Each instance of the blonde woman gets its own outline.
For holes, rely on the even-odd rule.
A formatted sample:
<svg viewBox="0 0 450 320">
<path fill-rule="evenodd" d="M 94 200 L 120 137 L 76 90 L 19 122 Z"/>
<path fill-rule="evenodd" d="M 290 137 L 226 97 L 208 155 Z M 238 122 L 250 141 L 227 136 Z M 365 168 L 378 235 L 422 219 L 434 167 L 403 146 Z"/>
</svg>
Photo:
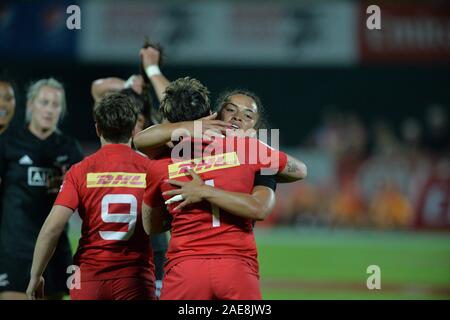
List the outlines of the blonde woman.
<svg viewBox="0 0 450 320">
<path fill-rule="evenodd" d="M 73 164 L 83 159 L 81 148 L 76 140 L 62 133 L 57 127 L 66 112 L 65 90 L 62 84 L 53 78 L 39 80 L 32 83 L 27 92 L 26 119 L 26 125 L 16 130 L 11 130 L 8 134 L 8 138 L 0 137 L 0 173 L 2 184 L 1 204 L 2 208 L 2 220 L 0 232 L 0 274 L 2 278 L 0 285 L 0 299 L 26 299 L 26 290 L 29 280 L 34 245 L 40 229 L 55 200 L 63 173 Z M 66 286 L 67 268 L 71 264 L 72 256 L 67 235 L 63 235 L 53 258 L 49 263 L 46 288 L 49 298 L 61 298 L 68 291 Z"/>
</svg>

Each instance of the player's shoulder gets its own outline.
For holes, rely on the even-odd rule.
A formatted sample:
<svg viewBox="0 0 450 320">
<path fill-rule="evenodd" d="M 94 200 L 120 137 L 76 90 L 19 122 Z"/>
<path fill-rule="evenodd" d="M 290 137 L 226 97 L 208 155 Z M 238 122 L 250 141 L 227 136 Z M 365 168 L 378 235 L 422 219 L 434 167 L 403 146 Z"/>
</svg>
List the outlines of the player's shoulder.
<svg viewBox="0 0 450 320">
<path fill-rule="evenodd" d="M 159 180 L 163 179 L 167 176 L 168 172 L 168 168 L 169 166 L 172 162 L 170 156 L 166 157 L 161 157 L 157 159 L 148 159 L 148 166 L 146 172 L 149 177 L 153 180 Z"/>
<path fill-rule="evenodd" d="M 0 147 L 2 150 L 2 152 L 7 152 L 4 150 L 11 150 L 16 153 L 18 150 L 23 150 L 24 146 L 35 146 L 35 141 L 32 136 L 31 132 L 24 126 L 22 127 L 10 127 L 4 132 L 0 136 Z"/>
<path fill-rule="evenodd" d="M 148 163 L 149 165 L 148 167 L 150 171 L 167 171 L 167 166 L 172 163 L 172 161 L 170 157 L 160 157 L 162 158 L 154 159 L 148 159 Z"/>
<path fill-rule="evenodd" d="M 1 134 L 0 135 L 0 144 L 4 144 L 8 139 L 10 137 L 9 130 L 6 131 Z"/>
<path fill-rule="evenodd" d="M 85 161 L 90 157 L 86 157 L 86 158 L 77 163 L 73 164 L 70 168 L 68 172 L 69 172 L 73 175 L 78 175 L 85 171 L 88 166 L 88 161 Z"/>
<path fill-rule="evenodd" d="M 5 141 L 10 141 L 13 139 L 11 138 L 17 139 L 18 137 L 22 137 L 26 132 L 27 129 L 24 127 L 13 127 L 9 126 L 1 135 L 0 133 L 0 141 L 7 142 Z"/>
<path fill-rule="evenodd" d="M 141 152 L 136 150 L 132 150 L 132 162 L 136 165 L 140 167 L 142 171 L 148 171 L 149 169 L 153 164 L 153 160 L 148 158 L 148 156 Z"/>
<path fill-rule="evenodd" d="M 136 150 L 132 150 L 137 154 L 135 155 L 139 158 L 143 158 L 148 160 L 149 159 L 148 156 L 141 152 L 142 151 Z"/>
<path fill-rule="evenodd" d="M 136 161 L 142 164 L 147 165 L 151 162 L 147 155 L 137 150 L 133 150 L 132 148 L 132 153 L 135 161 Z"/>
<path fill-rule="evenodd" d="M 2 140 L 6 139 L 6 138 L 11 136 L 11 132 L 15 131 L 10 125 L 4 132 L 0 133 L 0 140 Z"/>
<path fill-rule="evenodd" d="M 81 174 L 90 170 L 88 169 L 90 168 L 96 164 L 99 152 L 97 151 L 92 154 L 85 157 L 85 158 L 78 162 L 72 165 L 70 169 L 74 174 Z"/>
</svg>

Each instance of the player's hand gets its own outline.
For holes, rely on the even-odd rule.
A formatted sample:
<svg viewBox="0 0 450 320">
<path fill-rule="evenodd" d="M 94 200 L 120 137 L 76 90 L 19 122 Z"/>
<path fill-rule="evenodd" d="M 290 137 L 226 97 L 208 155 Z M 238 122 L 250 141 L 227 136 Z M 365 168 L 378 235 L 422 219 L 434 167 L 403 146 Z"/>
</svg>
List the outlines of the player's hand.
<svg viewBox="0 0 450 320">
<path fill-rule="evenodd" d="M 247 137 L 256 138 L 257 136 L 257 132 L 255 129 L 251 128 L 247 130 L 240 129 L 234 130 L 236 129 L 229 129 L 226 131 L 226 135 L 229 136 L 233 136 L 242 138 Z"/>
<path fill-rule="evenodd" d="M 41 276 L 39 277 L 31 277 L 30 280 L 26 293 L 28 299 L 31 300 L 43 299 L 44 297 L 44 285 L 45 281 L 43 277 Z"/>
<path fill-rule="evenodd" d="M 160 51 L 155 48 L 150 46 L 151 47 L 143 48 L 140 51 L 140 55 L 144 68 L 146 68 L 151 65 L 158 65 L 160 60 Z"/>
<path fill-rule="evenodd" d="M 221 137 L 221 138 L 225 137 L 224 133 L 232 126 L 228 123 L 220 120 L 216 120 L 217 116 L 217 112 L 212 114 L 194 121 L 189 121 L 184 123 L 183 127 L 188 130 L 191 136 L 197 138 L 201 138 L 212 141 L 214 137 Z"/>
<path fill-rule="evenodd" d="M 203 201 L 202 194 L 201 190 L 205 184 L 201 177 L 197 174 L 189 167 L 188 171 L 192 178 L 191 182 L 184 182 L 170 179 L 166 181 L 173 185 L 181 187 L 177 189 L 164 192 L 163 195 L 174 196 L 166 201 L 165 204 L 170 204 L 175 202 L 179 199 L 178 201 L 183 201 L 173 210 L 177 211 L 182 210 L 185 206 L 202 201 Z"/>
<path fill-rule="evenodd" d="M 142 94 L 144 85 L 144 81 L 142 76 L 140 75 L 133 75 L 126 81 L 125 86 L 127 88 L 132 88 L 138 95 Z"/>
</svg>

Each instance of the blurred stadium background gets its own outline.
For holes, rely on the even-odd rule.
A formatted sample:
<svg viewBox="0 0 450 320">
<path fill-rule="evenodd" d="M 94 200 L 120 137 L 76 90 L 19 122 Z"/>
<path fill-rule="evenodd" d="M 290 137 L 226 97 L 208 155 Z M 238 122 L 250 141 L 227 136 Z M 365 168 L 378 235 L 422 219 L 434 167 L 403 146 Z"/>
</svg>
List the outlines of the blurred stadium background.
<svg viewBox="0 0 450 320">
<path fill-rule="evenodd" d="M 199 79 L 208 86 L 214 99 L 223 89 L 241 87 L 255 91 L 262 99 L 271 128 L 280 128 L 282 149 L 296 155 L 308 165 L 308 180 L 292 185 L 280 185 L 277 191 L 277 208 L 267 221 L 257 224 L 256 238 L 258 242 L 263 293 L 269 299 L 450 299 L 450 172 L 449 149 L 450 63 L 450 5 L 445 1 L 249 1 L 44 1 L 1 1 L 0 6 L 0 60 L 18 83 L 18 106 L 13 125 L 20 125 L 24 118 L 25 87 L 32 80 L 53 75 L 64 83 L 67 91 L 69 114 L 61 126 L 62 130 L 78 138 L 87 155 L 98 147 L 91 115 L 93 101 L 90 95 L 90 85 L 94 79 L 110 76 L 126 78 L 139 71 L 139 51 L 145 35 L 163 45 L 168 59 L 162 70 L 169 80 L 188 75 Z M 66 8 L 73 3 L 81 7 L 81 30 L 68 30 Z M 381 30 L 368 30 L 366 9 L 372 3 L 381 7 Z M 381 269 L 381 290 L 367 290 L 368 265 L 378 265 Z M 70 226 L 74 245 L 79 231 L 76 221 Z"/>
</svg>

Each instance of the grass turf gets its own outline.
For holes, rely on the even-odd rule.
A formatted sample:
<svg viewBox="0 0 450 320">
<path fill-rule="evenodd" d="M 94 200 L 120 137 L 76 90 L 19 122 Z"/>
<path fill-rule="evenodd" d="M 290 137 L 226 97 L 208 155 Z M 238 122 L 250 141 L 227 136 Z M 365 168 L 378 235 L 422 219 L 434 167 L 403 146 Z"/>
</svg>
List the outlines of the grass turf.
<svg viewBox="0 0 450 320">
<path fill-rule="evenodd" d="M 450 234 L 440 234 L 399 232 L 370 232 L 335 230 L 278 230 L 259 230 L 256 235 L 259 251 L 260 271 L 264 299 L 450 299 Z M 366 272 L 368 265 L 378 265 L 381 270 L 381 290 L 369 290 L 366 286 L 367 278 L 371 275 Z"/>
<path fill-rule="evenodd" d="M 450 299 L 450 234 L 360 231 L 344 230 L 282 229 L 256 229 L 256 239 L 258 247 L 262 290 L 264 299 L 427 299 Z M 369 276 L 366 272 L 368 265 L 378 265 L 381 270 L 381 290 L 368 290 L 365 282 Z M 79 233 L 72 230 L 70 236 L 72 245 L 75 251 Z"/>
</svg>

